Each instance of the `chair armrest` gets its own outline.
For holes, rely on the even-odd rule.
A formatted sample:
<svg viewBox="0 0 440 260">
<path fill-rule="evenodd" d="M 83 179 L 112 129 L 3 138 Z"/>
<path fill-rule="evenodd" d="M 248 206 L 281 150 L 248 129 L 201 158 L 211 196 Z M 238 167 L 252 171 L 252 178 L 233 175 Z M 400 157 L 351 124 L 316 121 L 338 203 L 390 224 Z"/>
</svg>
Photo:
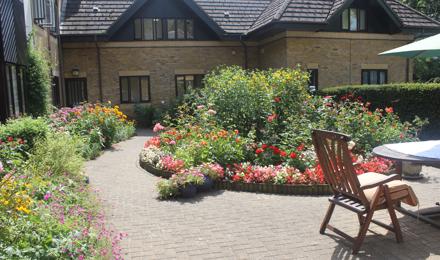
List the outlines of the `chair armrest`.
<svg viewBox="0 0 440 260">
<path fill-rule="evenodd" d="M 376 187 L 383 184 L 387 183 L 394 180 L 399 180 L 400 178 L 401 177 L 397 174 L 392 174 L 387 177 L 386 178 L 379 181 L 370 183 L 363 185 L 360 186 L 360 187 L 362 190 Z"/>
</svg>

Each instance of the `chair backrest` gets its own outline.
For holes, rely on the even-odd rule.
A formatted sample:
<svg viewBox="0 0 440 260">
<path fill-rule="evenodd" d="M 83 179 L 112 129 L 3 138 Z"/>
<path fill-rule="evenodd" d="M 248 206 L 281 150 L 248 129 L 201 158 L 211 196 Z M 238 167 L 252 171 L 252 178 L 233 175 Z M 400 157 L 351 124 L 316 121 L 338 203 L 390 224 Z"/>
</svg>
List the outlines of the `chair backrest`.
<svg viewBox="0 0 440 260">
<path fill-rule="evenodd" d="M 349 136 L 339 133 L 321 130 L 312 130 L 312 136 L 313 142 L 317 156 L 327 182 L 331 187 L 335 195 L 342 194 L 358 201 L 367 206 L 368 202 L 361 187 L 354 169 L 351 153 L 348 148 L 348 143 L 351 139 Z"/>
</svg>

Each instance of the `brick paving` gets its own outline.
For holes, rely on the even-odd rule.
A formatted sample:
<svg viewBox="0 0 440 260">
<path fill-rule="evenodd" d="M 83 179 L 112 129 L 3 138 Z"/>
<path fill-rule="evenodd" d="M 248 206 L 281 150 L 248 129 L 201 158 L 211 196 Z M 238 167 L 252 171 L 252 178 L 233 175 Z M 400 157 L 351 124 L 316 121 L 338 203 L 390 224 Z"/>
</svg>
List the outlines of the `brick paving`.
<svg viewBox="0 0 440 260">
<path fill-rule="evenodd" d="M 121 242 L 125 259 L 365 259 L 440 259 L 440 230 L 410 217 L 398 214 L 404 236 L 404 243 L 396 244 L 394 234 L 372 224 L 359 255 L 352 257 L 350 244 L 331 232 L 326 235 L 319 235 L 318 229 L 328 205 L 326 197 L 293 196 L 258 194 L 245 192 L 215 191 L 201 195 L 191 200 L 160 201 L 156 198 L 155 185 L 158 178 L 146 172 L 138 166 L 138 155 L 147 137 L 151 136 L 151 132 L 141 131 L 138 136 L 116 145 L 97 159 L 87 163 L 86 170 L 92 185 L 99 190 L 108 220 L 115 229 L 129 235 Z M 424 168 L 426 178 L 411 183 L 422 203 L 421 207 L 430 206 L 440 199 L 440 170 L 432 168 Z M 356 235 L 358 226 L 357 216 L 337 206 L 330 223 L 352 235 Z M 375 217 L 388 222 L 388 217 L 385 211 L 381 211 Z"/>
</svg>

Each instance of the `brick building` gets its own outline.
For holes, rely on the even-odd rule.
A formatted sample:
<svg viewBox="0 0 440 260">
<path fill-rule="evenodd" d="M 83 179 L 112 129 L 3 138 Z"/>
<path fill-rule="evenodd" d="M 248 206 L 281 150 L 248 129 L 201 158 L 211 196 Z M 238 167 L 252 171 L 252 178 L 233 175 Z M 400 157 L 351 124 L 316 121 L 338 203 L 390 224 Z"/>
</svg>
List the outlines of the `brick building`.
<svg viewBox="0 0 440 260">
<path fill-rule="evenodd" d="M 104 0 L 100 1 L 68 0 L 63 3 L 61 18 L 61 31 L 64 85 L 66 96 L 66 105 L 73 105 L 82 101 L 110 100 L 121 105 L 125 111 L 130 112 L 134 103 L 150 103 L 154 105 L 169 102 L 183 93 L 189 86 L 200 87 L 203 75 L 218 65 L 238 65 L 248 68 L 268 68 L 291 67 L 300 64 L 311 72 L 311 85 L 322 88 L 346 84 L 378 84 L 410 81 L 412 73 L 411 61 L 403 58 L 381 57 L 377 53 L 411 42 L 417 36 L 434 33 L 440 31 L 440 23 L 394 0 L 221 0 Z"/>
</svg>

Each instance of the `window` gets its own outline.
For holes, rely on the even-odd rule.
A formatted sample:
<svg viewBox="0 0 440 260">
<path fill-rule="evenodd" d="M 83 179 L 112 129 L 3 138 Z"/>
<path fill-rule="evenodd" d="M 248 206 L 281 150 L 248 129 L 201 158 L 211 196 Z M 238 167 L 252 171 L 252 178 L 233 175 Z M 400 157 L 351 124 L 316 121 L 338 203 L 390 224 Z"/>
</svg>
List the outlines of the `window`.
<svg viewBox="0 0 440 260">
<path fill-rule="evenodd" d="M 176 75 L 176 96 L 178 97 L 182 96 L 186 93 L 191 89 L 195 89 L 202 88 L 203 86 L 203 79 L 204 75 L 198 74 L 200 75 Z"/>
<path fill-rule="evenodd" d="M 134 20 L 134 39 L 137 40 L 176 40 L 174 39 L 183 40 L 189 40 L 194 39 L 194 23 L 192 19 L 171 19 L 149 18 L 138 18 Z"/>
<path fill-rule="evenodd" d="M 309 90 L 312 92 L 316 92 L 318 89 L 318 69 L 309 69 L 308 72 L 310 73 L 309 82 Z"/>
<path fill-rule="evenodd" d="M 349 8 L 349 9 L 344 10 L 342 14 L 342 29 L 348 31 L 365 31 L 366 29 L 366 11 L 362 9 L 353 8 Z"/>
<path fill-rule="evenodd" d="M 87 84 L 86 86 L 87 79 L 85 78 L 68 78 L 70 79 L 65 79 L 66 99 L 67 106 L 71 106 L 69 107 L 75 106 L 87 101 Z"/>
<path fill-rule="evenodd" d="M 57 2 L 53 0 L 33 0 L 31 8 L 32 8 L 32 17 L 35 23 L 39 24 L 41 26 L 49 28 L 53 31 L 57 28 L 55 13 L 57 9 Z"/>
<path fill-rule="evenodd" d="M 176 34 L 175 24 L 175 20 L 173 19 L 167 19 L 167 39 L 174 39 L 176 38 L 175 34 Z"/>
<path fill-rule="evenodd" d="M 124 76 L 120 78 L 120 93 L 121 103 L 130 103 L 149 102 L 151 97 L 150 96 L 150 84 L 148 76 Z"/>
<path fill-rule="evenodd" d="M 362 70 L 362 80 L 361 78 L 362 84 L 387 84 L 387 70 L 372 70 L 368 69 L 370 70 Z"/>
</svg>

